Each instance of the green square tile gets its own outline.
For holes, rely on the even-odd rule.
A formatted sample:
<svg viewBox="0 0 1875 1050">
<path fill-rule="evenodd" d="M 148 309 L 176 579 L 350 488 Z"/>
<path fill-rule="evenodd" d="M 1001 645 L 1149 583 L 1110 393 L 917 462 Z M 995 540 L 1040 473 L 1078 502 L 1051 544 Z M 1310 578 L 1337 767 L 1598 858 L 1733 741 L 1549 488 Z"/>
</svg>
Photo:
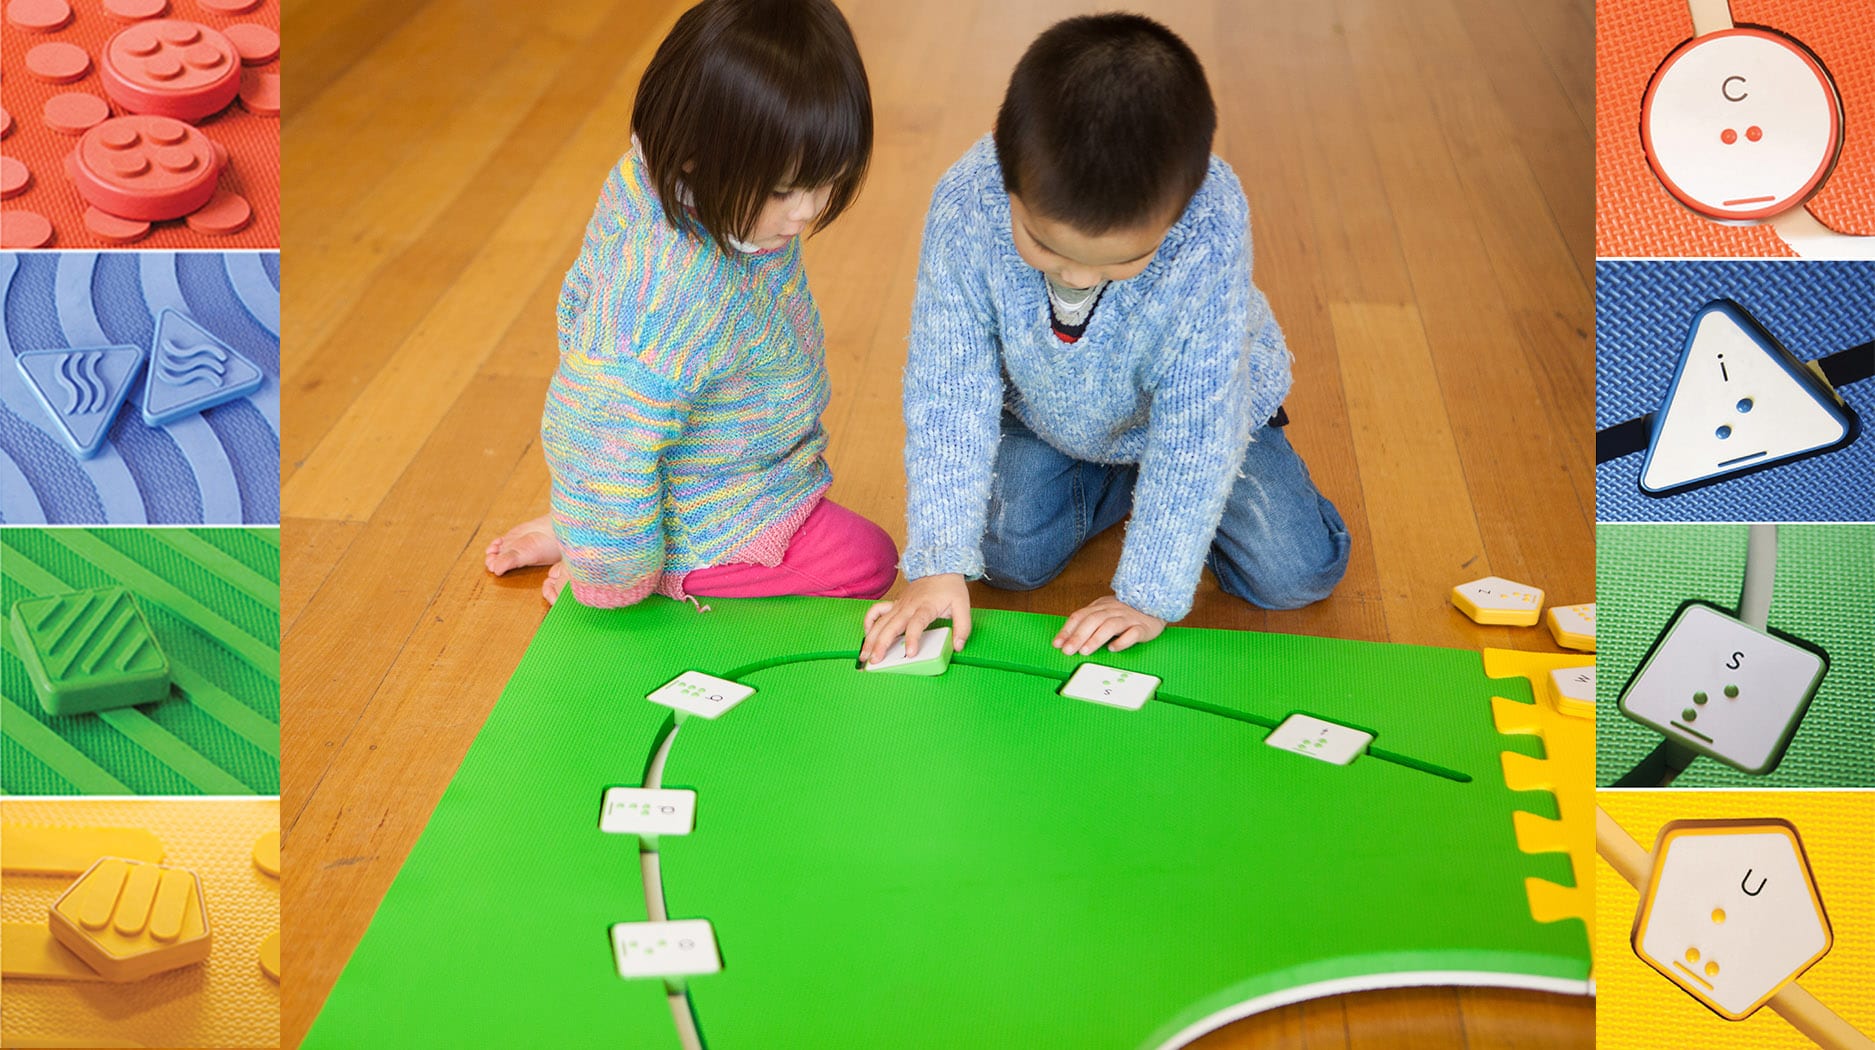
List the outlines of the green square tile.
<svg viewBox="0 0 1875 1050">
<path fill-rule="evenodd" d="M 115 586 L 19 601 L 12 610 L 11 629 L 39 701 L 50 715 L 65 716 L 118 708 L 164 699 L 170 691 L 170 668 L 138 606 L 125 587 Z"/>
</svg>

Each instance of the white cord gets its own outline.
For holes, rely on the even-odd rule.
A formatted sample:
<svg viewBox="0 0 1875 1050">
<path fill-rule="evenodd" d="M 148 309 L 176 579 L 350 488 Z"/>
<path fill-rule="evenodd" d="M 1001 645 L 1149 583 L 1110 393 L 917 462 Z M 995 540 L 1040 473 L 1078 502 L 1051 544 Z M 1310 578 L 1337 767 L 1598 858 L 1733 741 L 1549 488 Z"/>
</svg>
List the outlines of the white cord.
<svg viewBox="0 0 1875 1050">
<path fill-rule="evenodd" d="M 1695 36 L 1702 36 L 1731 29 L 1734 25 L 1729 6 L 1729 0 L 1688 0 L 1688 7 L 1693 23 Z"/>
<path fill-rule="evenodd" d="M 1745 562 L 1744 577 L 1739 604 L 1739 617 L 1742 622 L 1761 631 L 1767 628 L 1775 580 L 1777 548 L 1777 528 L 1775 524 L 1757 523 L 1750 525 Z"/>
</svg>

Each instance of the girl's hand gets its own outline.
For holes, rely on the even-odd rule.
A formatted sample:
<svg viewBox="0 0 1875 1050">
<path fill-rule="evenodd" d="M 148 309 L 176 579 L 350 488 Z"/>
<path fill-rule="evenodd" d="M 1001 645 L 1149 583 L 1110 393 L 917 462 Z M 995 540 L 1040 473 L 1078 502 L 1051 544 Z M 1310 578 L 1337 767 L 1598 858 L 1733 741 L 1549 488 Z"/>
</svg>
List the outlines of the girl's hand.
<svg viewBox="0 0 1875 1050">
<path fill-rule="evenodd" d="M 866 633 L 860 653 L 861 663 L 869 663 L 884 656 L 900 637 L 904 639 L 907 656 L 915 655 L 921 635 L 933 620 L 947 617 L 952 620 L 953 651 L 961 651 L 971 629 L 969 592 L 962 574 L 941 574 L 912 580 L 898 600 L 875 603 L 867 612 L 864 623 Z"/>
<path fill-rule="evenodd" d="M 1111 639 L 1110 651 L 1117 652 L 1158 637 L 1166 626 L 1165 621 L 1138 610 L 1112 596 L 1106 596 L 1071 614 L 1051 644 L 1067 655 L 1090 655 Z"/>
</svg>

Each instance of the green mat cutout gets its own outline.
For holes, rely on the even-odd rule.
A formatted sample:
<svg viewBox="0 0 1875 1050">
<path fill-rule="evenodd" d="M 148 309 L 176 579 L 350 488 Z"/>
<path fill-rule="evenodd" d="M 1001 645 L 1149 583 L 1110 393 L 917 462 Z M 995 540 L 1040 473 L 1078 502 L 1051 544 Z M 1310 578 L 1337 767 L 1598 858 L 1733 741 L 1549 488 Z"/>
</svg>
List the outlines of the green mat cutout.
<svg viewBox="0 0 1875 1050">
<path fill-rule="evenodd" d="M 688 981 L 695 1014 L 709 1050 L 847 1046 L 936 1047 L 997 1046 L 1152 1047 L 1221 1010 L 1326 982 L 1423 983 L 1425 971 L 1482 973 L 1487 984 L 1584 989 L 1590 960 L 1582 923 L 1536 924 L 1529 915 L 1525 878 L 1572 884 L 1566 857 L 1517 852 L 1512 812 L 1556 815 L 1551 797 L 1503 787 L 1501 752 L 1539 753 L 1537 741 L 1494 732 L 1490 696 L 1530 702 L 1527 682 L 1486 680 L 1477 653 L 1175 627 L 1154 643 L 1101 661 L 1162 676 L 1160 698 L 1133 713 L 1055 696 L 1076 662 L 1047 646 L 1059 618 L 980 610 L 971 644 L 942 678 L 867 675 L 853 668 L 863 603 L 811 598 L 716 602 L 709 613 L 657 598 L 621 612 L 557 604 L 465 759 L 314 1026 L 307 1049 L 491 1044 L 676 1046 L 662 985 L 617 978 L 606 937 L 609 924 L 646 916 L 634 840 L 596 830 L 604 788 L 639 784 L 670 716 L 642 697 L 686 669 L 737 679 L 758 692 L 717 721 L 689 718 L 672 739 L 661 783 L 699 791 L 696 831 L 661 839 L 659 859 L 670 917 L 713 921 L 725 970 Z M 1375 751 L 1341 768 L 1263 746 L 1268 728 L 1298 709 L 1376 732 Z"/>
<path fill-rule="evenodd" d="M 131 592 L 170 664 L 173 685 L 167 700 L 112 711 L 55 718 L 43 711 L 8 631 L 0 671 L 0 793 L 12 795 L 278 795 L 279 789 L 279 538 L 277 529 L 7 529 L 0 532 L 0 619 L 8 616 L 15 601 L 120 583 Z"/>
<path fill-rule="evenodd" d="M 1831 657 L 1829 672 L 1778 768 L 1766 776 L 1751 775 L 1710 759 L 1697 760 L 1673 782 L 1676 786 L 1770 788 L 1813 787 L 1867 788 L 1875 785 L 1875 526 L 1855 524 L 1780 524 L 1777 569 L 1769 625 L 1823 647 Z M 1597 529 L 1597 783 L 1606 786 L 1632 769 L 1662 739 L 1658 733 L 1621 715 L 1615 700 L 1680 602 L 1698 597 L 1730 610 L 1738 606 L 1748 525 L 1601 523 Z"/>
</svg>

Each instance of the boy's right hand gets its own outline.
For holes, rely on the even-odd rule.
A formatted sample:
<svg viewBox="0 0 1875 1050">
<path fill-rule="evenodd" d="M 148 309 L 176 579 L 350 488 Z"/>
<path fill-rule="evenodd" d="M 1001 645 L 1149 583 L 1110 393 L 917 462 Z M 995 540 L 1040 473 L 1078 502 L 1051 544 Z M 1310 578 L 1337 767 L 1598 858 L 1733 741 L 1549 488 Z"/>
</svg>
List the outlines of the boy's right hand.
<svg viewBox="0 0 1875 1050">
<path fill-rule="evenodd" d="M 869 663 L 885 655 L 891 645 L 903 637 L 908 657 L 916 653 L 919 639 L 932 621 L 948 617 L 952 622 L 953 649 L 960 652 L 971 630 L 969 594 L 965 578 L 962 574 L 941 574 L 913 580 L 897 600 L 876 603 L 867 612 L 864 621 L 866 634 L 860 652 L 861 663 Z"/>
</svg>

